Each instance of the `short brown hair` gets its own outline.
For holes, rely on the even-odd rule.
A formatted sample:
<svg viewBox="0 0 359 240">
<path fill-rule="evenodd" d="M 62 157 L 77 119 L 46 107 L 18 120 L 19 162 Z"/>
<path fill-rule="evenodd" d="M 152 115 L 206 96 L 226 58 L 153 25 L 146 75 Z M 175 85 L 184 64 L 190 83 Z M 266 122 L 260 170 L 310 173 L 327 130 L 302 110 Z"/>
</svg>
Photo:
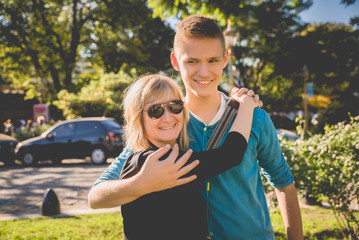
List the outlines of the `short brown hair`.
<svg viewBox="0 0 359 240">
<path fill-rule="evenodd" d="M 192 15 L 179 22 L 176 27 L 177 29 L 174 39 L 174 52 L 178 47 L 183 37 L 204 38 L 218 38 L 221 42 L 223 50 L 225 52 L 225 41 L 223 33 L 221 29 L 214 18 L 202 15 Z"/>
<path fill-rule="evenodd" d="M 125 126 L 124 124 L 126 143 L 130 145 L 134 151 L 146 150 L 151 147 L 149 142 L 145 136 L 145 134 L 142 113 L 146 104 L 167 95 L 172 93 L 179 99 L 183 101 L 183 95 L 181 89 L 173 79 L 163 75 L 154 74 L 141 77 L 125 90 L 125 96 L 123 102 Z M 189 113 L 186 107 L 183 108 L 183 124 L 178 140 L 179 145 L 182 150 L 187 150 L 189 143 L 189 139 L 187 133 L 187 125 L 189 118 Z"/>
</svg>

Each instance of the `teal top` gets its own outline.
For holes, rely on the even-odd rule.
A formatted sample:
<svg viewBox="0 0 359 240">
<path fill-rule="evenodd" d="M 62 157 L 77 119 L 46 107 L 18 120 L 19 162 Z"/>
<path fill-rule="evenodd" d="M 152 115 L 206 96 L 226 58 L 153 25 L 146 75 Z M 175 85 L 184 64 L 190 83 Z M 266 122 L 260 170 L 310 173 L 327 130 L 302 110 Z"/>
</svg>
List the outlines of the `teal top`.
<svg viewBox="0 0 359 240">
<path fill-rule="evenodd" d="M 210 213 L 208 219 L 209 228 L 214 234 L 215 240 L 262 239 L 275 239 L 260 174 L 260 169 L 271 185 L 277 188 L 281 188 L 291 184 L 293 181 L 293 177 L 283 156 L 275 129 L 269 116 L 264 110 L 256 108 L 254 113 L 251 133 L 246 151 L 241 164 L 209 180 L 210 184 L 209 192 L 206 192 L 206 183 L 204 183 L 201 191 L 203 195 L 208 201 L 208 208 Z M 202 122 L 198 120 L 191 115 L 188 125 L 188 130 L 191 140 L 191 148 L 195 151 L 203 151 L 217 123 L 208 127 Z M 95 185 L 102 181 L 107 180 L 119 179 L 122 167 L 127 158 L 134 152 L 127 146 L 120 155 L 105 171 L 95 183 Z"/>
<path fill-rule="evenodd" d="M 253 239 L 275 239 L 260 173 L 260 169 L 273 187 L 280 188 L 290 185 L 293 181 L 293 177 L 286 162 L 282 153 L 275 128 L 268 114 L 262 109 L 256 108 L 254 111 L 252 127 L 247 149 L 241 164 L 209 180 L 210 186 L 207 194 L 206 187 L 202 187 L 202 195 L 207 198 L 209 213 L 208 221 L 209 227 L 212 231 L 216 240 Z M 203 151 L 209 139 L 215 128 L 216 124 L 209 126 L 191 116 L 188 126 L 188 130 L 191 141 L 191 148 L 195 151 Z"/>
</svg>

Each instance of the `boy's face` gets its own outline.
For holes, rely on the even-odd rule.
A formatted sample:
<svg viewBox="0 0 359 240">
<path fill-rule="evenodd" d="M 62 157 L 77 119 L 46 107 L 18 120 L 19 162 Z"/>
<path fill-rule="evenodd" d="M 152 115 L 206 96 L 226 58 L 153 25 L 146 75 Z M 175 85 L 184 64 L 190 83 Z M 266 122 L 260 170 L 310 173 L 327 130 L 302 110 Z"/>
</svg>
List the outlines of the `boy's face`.
<svg viewBox="0 0 359 240">
<path fill-rule="evenodd" d="M 171 55 L 171 61 L 174 68 L 181 73 L 181 76 L 186 88 L 187 95 L 193 95 L 197 97 L 210 97 L 217 93 L 217 89 L 221 79 L 223 70 L 226 66 L 228 61 L 228 52 L 223 50 L 221 42 L 218 38 L 203 38 L 183 37 L 175 50 Z"/>
</svg>

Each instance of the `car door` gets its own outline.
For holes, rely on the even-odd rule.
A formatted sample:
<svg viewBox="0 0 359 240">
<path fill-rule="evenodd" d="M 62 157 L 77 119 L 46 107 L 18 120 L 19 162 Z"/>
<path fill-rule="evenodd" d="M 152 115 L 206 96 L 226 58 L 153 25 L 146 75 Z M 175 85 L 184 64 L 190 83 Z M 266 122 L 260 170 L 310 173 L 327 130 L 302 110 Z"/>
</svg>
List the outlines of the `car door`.
<svg viewBox="0 0 359 240">
<path fill-rule="evenodd" d="M 72 158 L 74 154 L 75 148 L 73 145 L 73 140 L 75 129 L 75 125 L 73 122 L 69 122 L 58 126 L 49 133 L 46 138 L 48 142 L 46 145 L 47 150 L 46 148 L 47 154 L 48 154 L 50 159 L 54 158 Z"/>
<path fill-rule="evenodd" d="M 76 128 L 74 142 L 76 146 L 76 148 L 81 156 L 89 156 L 93 146 L 98 144 L 102 144 L 104 136 L 104 131 L 101 125 L 98 121 L 80 121 L 76 123 Z"/>
</svg>

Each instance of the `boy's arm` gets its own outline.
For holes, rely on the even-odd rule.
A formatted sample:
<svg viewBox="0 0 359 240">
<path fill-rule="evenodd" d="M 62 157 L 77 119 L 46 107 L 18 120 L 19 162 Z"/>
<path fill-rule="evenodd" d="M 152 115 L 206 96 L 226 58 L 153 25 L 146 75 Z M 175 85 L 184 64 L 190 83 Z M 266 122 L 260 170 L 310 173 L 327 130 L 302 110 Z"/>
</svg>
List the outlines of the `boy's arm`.
<svg viewBox="0 0 359 240">
<path fill-rule="evenodd" d="M 302 240 L 303 238 L 302 222 L 300 210 L 296 190 L 293 183 L 280 189 L 275 189 L 276 194 L 281 211 L 282 216 L 283 220 L 286 230 L 287 234 L 287 238 L 290 240 Z"/>
<path fill-rule="evenodd" d="M 256 118 L 257 123 L 262 127 L 259 128 L 260 134 L 259 144 L 258 147 L 258 156 L 259 164 L 262 170 L 263 175 L 267 178 L 268 182 L 274 187 L 281 211 L 287 234 L 288 239 L 303 239 L 301 215 L 296 190 L 294 186 L 293 177 L 290 171 L 289 167 L 284 158 L 274 126 L 268 114 L 264 112 L 260 113 L 257 114 L 263 116 Z"/>
</svg>

